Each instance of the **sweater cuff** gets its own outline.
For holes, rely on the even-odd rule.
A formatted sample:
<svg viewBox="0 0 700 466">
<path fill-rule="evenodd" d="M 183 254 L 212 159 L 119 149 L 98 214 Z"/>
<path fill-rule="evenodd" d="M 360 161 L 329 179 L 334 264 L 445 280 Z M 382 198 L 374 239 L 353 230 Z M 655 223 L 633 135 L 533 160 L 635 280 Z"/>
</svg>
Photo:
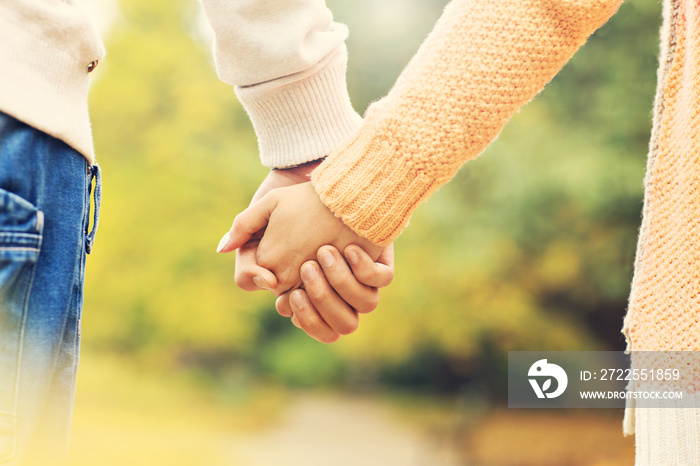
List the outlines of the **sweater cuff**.
<svg viewBox="0 0 700 466">
<path fill-rule="evenodd" d="M 307 72 L 249 87 L 235 87 L 236 93 L 251 119 L 257 136 L 262 164 L 272 168 L 286 168 L 325 157 L 359 128 L 363 119 L 353 108 L 348 95 L 345 76 L 346 72 L 347 53 L 344 44 L 326 60 Z"/>
<path fill-rule="evenodd" d="M 371 136 L 374 132 L 371 126 L 365 125 L 362 130 L 337 151 L 331 154 L 312 174 L 312 183 L 324 204 L 349 227 L 358 234 L 375 244 L 385 247 L 392 243 L 408 224 L 411 215 L 418 205 L 433 193 L 441 185 L 436 179 L 421 172 L 409 159 L 396 156 L 397 150 L 386 139 L 382 140 Z"/>
<path fill-rule="evenodd" d="M 635 464 L 639 466 L 674 465 L 686 465 L 697 464 L 700 453 L 700 393 L 686 393 L 683 399 L 669 399 L 649 401 L 643 400 L 636 402 L 635 415 Z"/>
</svg>

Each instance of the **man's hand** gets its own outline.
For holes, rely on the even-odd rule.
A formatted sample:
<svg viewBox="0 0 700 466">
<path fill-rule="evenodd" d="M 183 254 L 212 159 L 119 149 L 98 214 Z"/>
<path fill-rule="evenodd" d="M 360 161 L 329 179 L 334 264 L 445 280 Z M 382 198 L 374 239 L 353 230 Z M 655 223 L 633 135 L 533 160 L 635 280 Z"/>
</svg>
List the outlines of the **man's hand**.
<svg viewBox="0 0 700 466">
<path fill-rule="evenodd" d="M 335 260 L 331 266 L 321 266 L 319 262 L 309 261 L 324 272 L 311 277 L 302 271 L 303 289 L 294 290 L 298 311 L 293 312 L 290 302 L 290 292 L 279 297 L 276 304 L 277 310 L 282 316 L 293 317 L 292 322 L 312 337 L 323 342 L 336 341 L 340 335 L 351 333 L 358 326 L 358 313 L 368 313 L 377 306 L 380 288 L 391 283 L 394 273 L 393 245 L 384 249 L 376 263 L 359 246 L 349 246 L 344 250 L 345 260 L 339 260 L 340 255 L 334 247 L 328 247 Z M 246 291 L 271 290 L 277 288 L 277 280 L 273 273 L 257 264 L 256 255 L 260 238 L 258 235 L 237 250 L 235 280 L 238 286 Z M 319 160 L 288 169 L 271 170 L 252 198 L 251 204 L 275 188 L 288 186 L 309 181 L 311 172 L 319 165 Z M 229 238 L 224 238 L 221 243 L 227 243 Z M 333 324 L 325 323 L 325 317 Z"/>
<path fill-rule="evenodd" d="M 351 244 L 356 244 L 363 248 L 373 259 L 377 259 L 382 251 L 381 247 L 360 236 L 347 226 L 322 202 L 310 182 L 274 189 L 235 217 L 228 243 L 222 247 L 221 252 L 227 252 L 245 245 L 254 236 L 264 232 L 259 242 L 255 260 L 260 266 L 269 270 L 276 276 L 278 284 L 272 293 L 279 294 L 301 286 L 300 268 L 305 261 L 314 259 L 319 248 L 324 245 L 332 245 L 341 250 Z"/>
<path fill-rule="evenodd" d="M 256 257 L 260 236 L 255 236 L 247 243 L 238 249 L 236 253 L 235 282 L 244 291 L 271 290 L 277 288 L 277 280 L 273 273 L 257 264 Z M 271 170 L 261 184 L 251 200 L 251 204 L 257 201 L 273 189 L 310 181 L 311 172 L 322 162 L 316 161 L 300 165 L 292 168 Z M 221 241 L 219 251 L 227 239 L 226 235 Z"/>
</svg>

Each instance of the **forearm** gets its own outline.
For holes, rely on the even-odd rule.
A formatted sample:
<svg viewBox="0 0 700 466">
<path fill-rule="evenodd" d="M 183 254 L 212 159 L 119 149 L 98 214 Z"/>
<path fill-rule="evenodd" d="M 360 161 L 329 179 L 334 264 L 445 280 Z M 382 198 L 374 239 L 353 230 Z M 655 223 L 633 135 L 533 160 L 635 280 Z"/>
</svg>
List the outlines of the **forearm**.
<svg viewBox="0 0 700 466">
<path fill-rule="evenodd" d="M 258 138 L 262 163 L 268 167 L 283 168 L 315 160 L 327 155 L 360 126 L 362 118 L 353 110 L 347 91 L 345 76 L 347 54 L 344 42 L 348 33 L 345 26 L 334 21 L 323 0 L 288 0 L 284 1 L 254 0 L 238 1 L 216 0 L 200 0 L 215 32 L 214 54 L 218 73 L 222 80 L 234 86 L 237 94 L 253 122 Z"/>
<path fill-rule="evenodd" d="M 399 235 L 417 206 L 452 177 L 463 163 L 476 157 L 498 134 L 511 116 L 542 89 L 594 31 L 617 10 L 622 0 L 454 0 L 447 8 L 433 30 L 386 97 L 369 108 L 362 129 L 339 150 L 333 153 L 313 174 L 314 186 L 326 205 L 356 232 L 376 244 L 387 245 Z"/>
</svg>

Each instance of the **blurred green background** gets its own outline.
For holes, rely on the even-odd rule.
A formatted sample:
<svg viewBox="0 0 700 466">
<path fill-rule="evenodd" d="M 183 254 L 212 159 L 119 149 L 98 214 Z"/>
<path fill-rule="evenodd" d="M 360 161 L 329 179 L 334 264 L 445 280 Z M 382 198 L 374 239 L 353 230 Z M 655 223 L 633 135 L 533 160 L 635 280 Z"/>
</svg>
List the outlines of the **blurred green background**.
<svg viewBox="0 0 700 466">
<path fill-rule="evenodd" d="M 632 441 L 621 437 L 621 412 L 521 413 L 504 409 L 506 351 L 624 349 L 620 331 L 628 294 L 642 205 L 643 181 L 655 81 L 661 6 L 654 0 L 629 2 L 602 28 L 536 99 L 517 114 L 483 156 L 463 167 L 458 176 L 416 212 L 409 227 L 396 243 L 396 278 L 383 292 L 378 310 L 362 318 L 359 331 L 330 346 L 317 343 L 276 313 L 271 294 L 242 292 L 235 287 L 233 256 L 213 253 L 220 237 L 247 203 L 267 171 L 258 162 L 255 134 L 231 88 L 217 79 L 199 4 L 188 0 L 122 0 L 105 40 L 109 54 L 96 73 L 90 101 L 97 154 L 104 173 L 103 204 L 96 247 L 88 262 L 83 321 L 83 364 L 79 377 L 71 464 L 249 464 L 235 452 L 221 453 L 221 436 L 265 431 L 277 425 L 298 399 L 328 397 L 337 405 L 360 399 L 429 439 L 442 438 L 455 464 L 631 464 Z M 337 20 L 350 26 L 348 86 L 358 112 L 386 93 L 446 5 L 446 0 L 327 1 Z M 503 451 L 502 443 L 527 446 L 529 453 Z M 572 445 L 589 439 L 596 448 L 579 451 Z M 533 425 L 543 435 L 532 440 Z"/>
</svg>

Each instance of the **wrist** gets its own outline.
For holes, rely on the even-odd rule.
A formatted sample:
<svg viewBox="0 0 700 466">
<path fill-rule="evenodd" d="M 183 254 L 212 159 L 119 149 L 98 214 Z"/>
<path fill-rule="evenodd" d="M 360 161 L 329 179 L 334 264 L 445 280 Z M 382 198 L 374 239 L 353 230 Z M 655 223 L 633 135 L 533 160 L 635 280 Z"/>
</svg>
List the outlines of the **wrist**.
<svg viewBox="0 0 700 466">
<path fill-rule="evenodd" d="M 298 183 L 310 181 L 312 172 L 322 163 L 325 157 L 319 159 L 294 166 L 286 168 L 273 168 L 270 170 L 294 179 Z"/>
</svg>

